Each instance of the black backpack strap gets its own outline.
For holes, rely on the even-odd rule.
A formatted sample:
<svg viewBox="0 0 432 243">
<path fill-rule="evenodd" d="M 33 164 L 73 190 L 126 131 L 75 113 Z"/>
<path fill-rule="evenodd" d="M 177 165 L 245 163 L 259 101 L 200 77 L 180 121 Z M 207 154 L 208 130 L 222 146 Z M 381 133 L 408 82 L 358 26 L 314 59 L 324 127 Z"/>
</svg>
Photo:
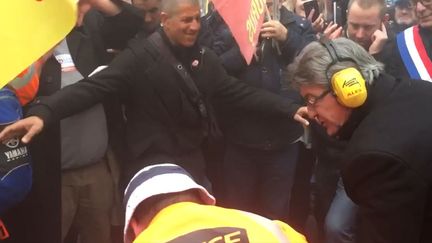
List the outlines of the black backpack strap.
<svg viewBox="0 0 432 243">
<path fill-rule="evenodd" d="M 155 32 L 150 36 L 148 37 L 148 41 L 152 44 L 159 50 L 161 55 L 163 55 L 174 68 L 182 79 L 185 89 L 185 91 L 191 100 L 198 110 L 203 121 L 204 133 L 208 136 L 209 127 L 212 134 L 214 119 L 209 119 L 209 115 L 207 107 L 202 95 L 187 70 L 182 63 L 178 61 L 174 55 L 171 52 L 159 32 Z"/>
<path fill-rule="evenodd" d="M 181 62 L 176 59 L 176 58 L 169 49 L 159 32 L 155 32 L 148 38 L 149 42 L 153 44 L 168 61 L 182 78 L 184 84 L 187 89 L 186 91 L 192 100 L 194 104 L 198 107 L 200 114 L 203 118 L 208 118 L 207 109 L 203 100 L 201 93 L 193 80 L 187 70 Z"/>
</svg>

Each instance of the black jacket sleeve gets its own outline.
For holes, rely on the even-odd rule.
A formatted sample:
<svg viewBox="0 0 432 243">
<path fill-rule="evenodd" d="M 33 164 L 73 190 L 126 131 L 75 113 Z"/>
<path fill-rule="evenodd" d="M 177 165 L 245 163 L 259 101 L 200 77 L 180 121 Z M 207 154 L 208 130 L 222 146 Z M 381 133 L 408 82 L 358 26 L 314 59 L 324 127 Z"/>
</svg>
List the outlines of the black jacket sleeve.
<svg viewBox="0 0 432 243">
<path fill-rule="evenodd" d="M 134 81 L 137 77 L 136 75 L 138 62 L 135 55 L 131 49 L 126 49 L 114 59 L 110 66 L 91 77 L 82 80 L 72 85 L 66 87 L 49 96 L 36 98 L 25 116 L 30 116 L 34 115 L 42 118 L 45 124 L 51 124 L 71 115 L 84 110 L 96 104 L 101 102 L 110 95 L 116 93 L 124 97 L 132 87 Z"/>
<path fill-rule="evenodd" d="M 143 22 L 142 17 L 137 9 L 131 5 L 123 2 L 118 4 L 122 10 L 120 13 L 114 16 L 106 17 L 104 19 L 104 23 L 101 29 L 101 35 L 104 40 L 106 48 L 118 49 L 122 50 L 126 47 L 127 41 L 133 38 L 137 34 L 141 27 Z"/>
<path fill-rule="evenodd" d="M 223 103 L 228 107 L 239 109 L 255 111 L 259 112 L 264 115 L 269 115 L 283 117 L 293 117 L 300 106 L 290 99 L 285 99 L 268 91 L 252 87 L 228 75 L 223 67 L 220 63 L 215 53 L 210 50 L 206 49 L 204 56 L 204 60 L 206 68 L 202 68 L 196 75 L 206 75 L 209 81 L 207 82 L 212 98 L 217 99 L 218 102 Z"/>
</svg>

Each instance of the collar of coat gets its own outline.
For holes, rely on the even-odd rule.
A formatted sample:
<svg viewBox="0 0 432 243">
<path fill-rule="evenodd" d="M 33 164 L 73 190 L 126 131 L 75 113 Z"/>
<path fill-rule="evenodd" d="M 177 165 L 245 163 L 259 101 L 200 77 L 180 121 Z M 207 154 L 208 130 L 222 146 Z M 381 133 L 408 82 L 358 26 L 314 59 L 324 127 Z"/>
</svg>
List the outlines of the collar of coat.
<svg viewBox="0 0 432 243">
<path fill-rule="evenodd" d="M 341 140 L 349 140 L 357 127 L 362 121 L 369 113 L 375 105 L 388 97 L 388 96 L 384 94 L 389 94 L 393 88 L 398 83 L 402 81 L 391 76 L 386 74 L 380 74 L 380 76 L 374 81 L 372 85 L 367 85 L 368 96 L 365 103 L 358 108 L 354 108 L 351 115 L 345 124 L 344 124 L 336 135 L 337 138 Z"/>
</svg>

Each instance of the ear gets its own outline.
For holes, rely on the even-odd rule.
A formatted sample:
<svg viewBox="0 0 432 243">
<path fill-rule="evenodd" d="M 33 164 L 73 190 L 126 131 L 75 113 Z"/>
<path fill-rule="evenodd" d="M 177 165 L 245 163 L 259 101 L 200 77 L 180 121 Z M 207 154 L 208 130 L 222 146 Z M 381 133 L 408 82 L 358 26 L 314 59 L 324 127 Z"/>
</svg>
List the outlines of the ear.
<svg viewBox="0 0 432 243">
<path fill-rule="evenodd" d="M 135 218 L 136 217 L 132 217 L 130 220 L 129 225 L 129 226 L 130 231 L 133 235 L 134 240 L 141 232 L 140 229 L 139 224 Z"/>
<path fill-rule="evenodd" d="M 162 11 L 160 14 L 160 22 L 161 26 L 166 26 L 166 24 L 169 19 L 169 15 L 165 12 Z"/>
</svg>

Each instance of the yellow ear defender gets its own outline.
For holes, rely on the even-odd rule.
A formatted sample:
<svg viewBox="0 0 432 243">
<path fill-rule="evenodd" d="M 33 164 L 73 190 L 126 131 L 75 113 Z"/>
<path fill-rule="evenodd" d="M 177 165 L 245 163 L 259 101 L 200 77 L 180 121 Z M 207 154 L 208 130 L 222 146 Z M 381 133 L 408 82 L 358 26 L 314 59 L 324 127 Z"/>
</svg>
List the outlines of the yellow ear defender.
<svg viewBox="0 0 432 243">
<path fill-rule="evenodd" d="M 339 71 L 332 75 L 332 77 L 328 79 L 331 85 L 333 92 L 336 96 L 339 103 L 347 107 L 354 108 L 361 106 L 366 100 L 367 96 L 367 92 L 366 83 L 361 73 L 355 67 L 350 67 Z M 320 42 L 327 50 L 332 58 L 332 62 L 328 66 L 326 70 L 326 74 L 327 76 L 330 67 L 338 62 L 345 61 L 350 61 L 356 63 L 353 59 L 349 58 L 345 58 L 341 59 L 337 54 L 336 50 L 332 41 L 326 38 L 321 38 Z"/>
</svg>

